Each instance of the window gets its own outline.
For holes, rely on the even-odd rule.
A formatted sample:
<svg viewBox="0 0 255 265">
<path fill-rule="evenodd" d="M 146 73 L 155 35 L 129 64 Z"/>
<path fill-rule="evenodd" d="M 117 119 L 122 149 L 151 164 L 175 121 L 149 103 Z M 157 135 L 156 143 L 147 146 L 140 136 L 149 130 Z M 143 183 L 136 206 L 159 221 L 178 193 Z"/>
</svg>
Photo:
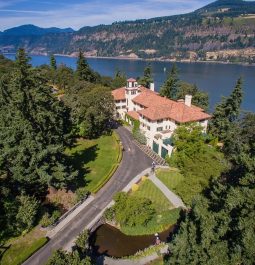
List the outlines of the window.
<svg viewBox="0 0 255 265">
<path fill-rule="evenodd" d="M 122 109 L 125 109 L 126 107 L 127 106 L 122 106 Z"/>
<path fill-rule="evenodd" d="M 162 120 L 157 120 L 157 122 L 158 124 L 163 122 L 163 118 Z"/>
<path fill-rule="evenodd" d="M 163 131 L 163 127 L 158 127 L 157 130 L 158 132 Z"/>
<path fill-rule="evenodd" d="M 147 128 L 150 132 L 150 127 L 148 126 L 147 127 Z"/>
<path fill-rule="evenodd" d="M 131 92 L 131 95 L 135 95 L 136 93 L 135 89 L 134 91 L 133 89 Z"/>
<path fill-rule="evenodd" d="M 126 103 L 126 100 L 122 100 L 122 103 Z"/>
</svg>

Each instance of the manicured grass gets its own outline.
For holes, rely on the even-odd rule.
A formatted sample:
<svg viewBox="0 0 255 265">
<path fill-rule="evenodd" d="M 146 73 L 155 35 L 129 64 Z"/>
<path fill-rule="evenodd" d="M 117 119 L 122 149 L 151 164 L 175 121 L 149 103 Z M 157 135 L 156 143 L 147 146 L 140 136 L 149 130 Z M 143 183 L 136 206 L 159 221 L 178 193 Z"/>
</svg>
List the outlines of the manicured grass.
<svg viewBox="0 0 255 265">
<path fill-rule="evenodd" d="M 79 139 L 76 144 L 73 148 L 67 150 L 66 153 L 71 157 L 71 161 L 75 168 L 79 171 L 79 175 L 75 184 L 77 188 L 86 186 L 88 190 L 92 192 L 107 178 L 109 178 L 109 173 L 112 169 L 114 165 L 118 163 L 118 159 L 120 150 L 118 142 L 114 134 L 109 136 L 103 136 L 95 140 Z"/>
<path fill-rule="evenodd" d="M 184 176 L 177 170 L 173 169 L 159 169 L 156 171 L 156 175 L 170 190 L 175 191 L 177 186 L 184 180 Z"/>
<path fill-rule="evenodd" d="M 179 217 L 180 209 L 173 209 L 173 206 L 165 196 L 151 181 L 147 179 L 139 183 L 139 187 L 137 191 L 133 191 L 130 195 L 131 196 L 141 197 L 150 199 L 152 202 L 156 210 L 155 216 L 148 222 L 146 226 L 137 226 L 131 227 L 125 226 L 121 226 L 121 231 L 128 235 L 148 235 L 153 234 L 157 232 L 161 232 L 167 229 L 176 223 Z"/>
<path fill-rule="evenodd" d="M 146 265 L 164 265 L 164 262 L 163 257 L 159 257 L 159 258 L 153 261 L 152 261 Z"/>
<path fill-rule="evenodd" d="M 39 228 L 36 228 L 24 236 L 20 236 L 19 238 L 10 240 L 10 241 L 4 246 L 9 247 L 4 253 L 0 262 L 1 265 L 17 265 L 21 264 L 27 259 L 35 252 L 47 243 L 48 239 L 45 236 L 45 232 L 39 230 Z"/>
<path fill-rule="evenodd" d="M 137 191 L 133 192 L 132 191 L 132 195 L 136 195 L 135 196 L 147 198 L 151 200 L 155 206 L 157 212 L 160 212 L 173 208 L 173 206 L 161 191 L 149 180 L 142 181 L 144 182 L 139 183 L 139 188 Z"/>
</svg>

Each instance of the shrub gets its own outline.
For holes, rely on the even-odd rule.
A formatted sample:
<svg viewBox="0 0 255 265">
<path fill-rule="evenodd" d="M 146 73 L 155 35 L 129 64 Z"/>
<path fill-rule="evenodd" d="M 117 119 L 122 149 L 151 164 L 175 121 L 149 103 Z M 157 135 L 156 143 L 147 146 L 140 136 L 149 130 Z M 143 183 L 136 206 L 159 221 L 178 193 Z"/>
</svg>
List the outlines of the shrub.
<svg viewBox="0 0 255 265">
<path fill-rule="evenodd" d="M 139 198 L 135 196 L 129 196 L 125 193 L 121 192 L 116 194 L 115 194 L 114 198 L 115 202 L 114 208 L 115 212 L 116 220 L 120 225 L 124 225 L 132 227 L 132 226 L 141 225 L 146 225 L 153 217 L 155 213 L 155 209 L 150 199 L 144 198 Z"/>
<path fill-rule="evenodd" d="M 40 222 L 40 223 L 42 227 L 46 227 L 52 224 L 52 222 L 50 216 L 48 212 L 46 212 L 43 216 Z"/>
<path fill-rule="evenodd" d="M 79 250 L 83 253 L 85 253 L 89 246 L 88 240 L 89 238 L 89 234 L 88 229 L 87 231 L 86 229 L 82 231 L 77 238 L 75 242 L 75 243 Z"/>
<path fill-rule="evenodd" d="M 144 134 L 140 132 L 142 131 L 139 130 L 135 130 L 133 133 L 133 135 L 134 139 L 135 139 L 141 144 L 145 145 L 147 144 L 147 140 Z"/>
<path fill-rule="evenodd" d="M 148 176 L 143 176 L 142 179 L 142 181 L 146 181 L 148 178 Z"/>
<path fill-rule="evenodd" d="M 54 224 L 60 217 L 61 216 L 61 212 L 58 210 L 54 210 L 52 213 L 51 217 L 50 214 L 47 212 L 44 214 L 40 222 L 41 226 L 43 227 L 47 227 Z"/>
<path fill-rule="evenodd" d="M 76 190 L 76 201 L 78 202 L 88 197 L 90 193 L 87 189 L 86 187 L 83 187 Z"/>
<path fill-rule="evenodd" d="M 53 211 L 51 218 L 54 224 L 55 221 L 57 221 L 57 219 L 59 219 L 61 215 L 61 212 L 58 210 L 54 210 L 56 211 Z"/>
<path fill-rule="evenodd" d="M 108 221 L 113 221 L 115 217 L 115 211 L 114 207 L 113 207 L 106 209 L 106 211 L 104 213 L 104 218 Z"/>
<path fill-rule="evenodd" d="M 138 190 L 139 189 L 139 185 L 137 184 L 133 184 L 132 187 L 132 191 L 134 192 Z"/>
</svg>

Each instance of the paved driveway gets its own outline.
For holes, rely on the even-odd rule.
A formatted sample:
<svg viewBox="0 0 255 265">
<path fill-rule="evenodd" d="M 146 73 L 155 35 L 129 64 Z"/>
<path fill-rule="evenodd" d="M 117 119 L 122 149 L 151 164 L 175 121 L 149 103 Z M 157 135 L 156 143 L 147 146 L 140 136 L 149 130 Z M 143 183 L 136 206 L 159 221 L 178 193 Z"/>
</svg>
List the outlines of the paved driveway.
<svg viewBox="0 0 255 265">
<path fill-rule="evenodd" d="M 110 202 L 115 193 L 122 190 L 132 179 L 142 171 L 151 166 L 152 160 L 141 151 L 132 141 L 131 133 L 123 127 L 119 127 L 117 131 L 120 136 L 122 142 L 125 149 L 122 162 L 118 169 L 108 183 L 96 194 L 95 199 L 76 216 L 59 232 L 42 248 L 38 251 L 23 264 L 26 265 L 42 265 L 46 263 L 53 251 L 64 247 L 68 245 Z"/>
</svg>

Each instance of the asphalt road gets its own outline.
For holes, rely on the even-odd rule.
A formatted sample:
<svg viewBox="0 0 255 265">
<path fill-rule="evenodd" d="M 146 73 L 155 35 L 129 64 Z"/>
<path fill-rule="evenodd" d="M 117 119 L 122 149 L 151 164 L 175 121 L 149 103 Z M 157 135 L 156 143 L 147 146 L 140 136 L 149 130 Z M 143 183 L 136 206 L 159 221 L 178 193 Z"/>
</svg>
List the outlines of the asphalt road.
<svg viewBox="0 0 255 265">
<path fill-rule="evenodd" d="M 96 194 L 95 199 L 76 216 L 60 231 L 42 248 L 38 251 L 23 264 L 26 265 L 44 265 L 51 255 L 53 251 L 64 247 L 74 239 L 110 202 L 115 193 L 122 190 L 134 177 L 147 168 L 151 166 L 152 160 L 139 149 L 132 141 L 131 133 L 123 127 L 120 127 L 116 130 L 120 137 L 125 150 L 123 154 L 123 159 L 118 169 L 108 183 Z"/>
</svg>

